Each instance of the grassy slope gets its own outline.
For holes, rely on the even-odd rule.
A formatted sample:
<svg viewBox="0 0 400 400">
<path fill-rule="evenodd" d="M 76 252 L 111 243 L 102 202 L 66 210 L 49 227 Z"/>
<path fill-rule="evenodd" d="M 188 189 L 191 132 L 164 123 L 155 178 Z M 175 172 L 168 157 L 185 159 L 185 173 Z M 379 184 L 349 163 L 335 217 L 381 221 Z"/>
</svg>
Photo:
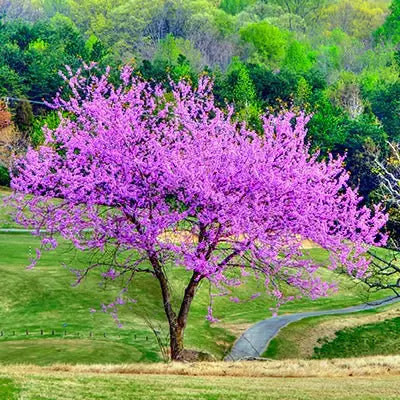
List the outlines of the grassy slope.
<svg viewBox="0 0 400 400">
<path fill-rule="evenodd" d="M 22 378 L 16 378 L 12 380 L 4 379 L 3 393 L 7 394 L 7 399 L 56 400 L 98 400 L 102 399 L 117 400 L 190 399 L 219 400 L 270 400 L 277 399 L 281 400 L 304 399 L 312 400 L 329 399 L 356 400 L 398 399 L 399 392 L 397 388 L 400 379 L 391 377 L 377 378 L 335 378 L 329 379 L 307 378 L 302 380 L 291 378 L 278 379 L 274 378 L 241 378 L 205 377 L 134 375 L 130 376 L 106 376 L 80 375 L 74 376 L 61 374 L 45 375 L 28 374 Z"/>
<path fill-rule="evenodd" d="M 93 338 L 80 346 L 82 350 L 73 352 L 68 360 L 66 353 L 58 352 L 49 353 L 43 360 L 40 349 L 32 340 L 41 337 L 40 332 L 41 328 L 49 339 L 53 338 L 51 331 L 55 330 L 55 348 L 60 345 L 59 341 L 67 330 L 67 337 L 62 340 L 89 338 L 92 331 L 95 339 L 101 339 L 109 350 L 111 341 L 128 345 L 125 356 L 119 359 L 115 353 L 98 355 L 105 362 L 154 361 L 158 359 L 158 348 L 154 337 L 144 320 L 144 315 L 151 315 L 152 319 L 161 323 L 165 320 L 161 310 L 159 291 L 155 280 L 150 278 L 136 282 L 132 297 L 144 300 L 137 305 L 133 305 L 121 309 L 120 315 L 124 325 L 123 329 L 118 329 L 110 316 L 99 312 L 93 314 L 89 313 L 89 308 L 99 308 L 100 304 L 112 302 L 120 290 L 116 287 L 99 288 L 97 279 L 87 279 L 79 287 L 71 287 L 73 278 L 69 271 L 59 265 L 64 261 L 73 266 L 84 265 L 85 259 L 81 256 L 72 260 L 68 246 L 64 245 L 57 252 L 45 253 L 37 267 L 32 270 L 25 270 L 30 248 L 34 249 L 37 243 L 32 236 L 20 234 L 8 235 L 2 234 L 0 238 L 0 271 L 2 278 L 0 282 L 0 328 L 6 335 L 0 337 L 0 355 L 4 361 L 23 362 L 29 350 L 14 353 L 7 340 L 24 340 L 19 346 L 31 348 L 37 355 L 37 361 L 42 363 L 58 361 L 60 356 L 66 361 L 80 361 L 82 357 L 86 357 L 85 352 L 92 352 L 95 345 L 101 353 L 101 345 L 93 343 Z M 210 327 L 203 317 L 206 312 L 204 302 L 200 300 L 192 322 L 193 327 L 188 330 L 188 345 L 199 347 L 221 356 L 225 349 L 225 343 L 229 343 L 235 338 L 219 327 Z M 16 358 L 6 355 L 11 351 Z M 189 337 L 196 337 L 195 344 Z M 48 346 L 53 346 L 52 341 L 48 340 Z M 92 354 L 92 362 L 97 358 Z M 200 329 L 203 335 L 197 335 Z M 24 335 L 27 328 L 29 335 Z"/>
<path fill-rule="evenodd" d="M 96 277 L 90 277 L 78 287 L 70 287 L 74 277 L 61 264 L 65 262 L 72 266 L 84 265 L 86 259 L 81 255 L 76 256 L 65 243 L 55 252 L 46 253 L 34 270 L 25 270 L 30 251 L 35 249 L 38 240 L 28 234 L 0 234 L 0 329 L 5 335 L 0 337 L 0 359 L 6 362 L 23 362 L 27 360 L 44 364 L 58 361 L 69 362 L 93 362 L 98 357 L 97 362 L 113 362 L 154 361 L 158 359 L 158 348 L 155 340 L 144 320 L 143 316 L 150 315 L 165 334 L 166 330 L 157 281 L 149 277 L 144 277 L 133 285 L 131 294 L 139 303 L 121 309 L 120 316 L 125 326 L 119 330 L 110 316 L 99 312 L 93 314 L 89 313 L 89 308 L 98 308 L 101 303 L 111 302 L 119 291 L 116 287 L 99 288 Z M 264 295 L 254 301 L 234 304 L 225 298 L 216 298 L 215 303 L 215 313 L 223 323 L 211 325 L 204 319 L 209 300 L 208 285 L 204 282 L 192 307 L 186 334 L 186 344 L 188 348 L 203 349 L 221 358 L 236 337 L 224 328 L 224 323 L 235 324 L 252 323 L 270 316 L 271 299 Z M 291 303 L 282 308 L 281 312 L 294 312 L 306 309 L 341 307 L 360 302 L 361 287 L 341 277 L 341 290 L 332 297 L 312 302 L 307 300 Z M 252 281 L 236 292 L 241 299 L 259 290 L 259 283 Z M 180 295 L 183 291 L 183 282 L 187 279 L 185 271 L 175 272 L 174 291 Z M 41 328 L 47 338 L 45 355 L 36 339 L 41 339 Z M 324 258 L 320 250 L 312 250 L 315 258 Z M 15 350 L 16 343 L 11 346 L 9 340 L 18 340 L 20 352 Z M 62 340 L 71 347 L 71 351 L 63 351 Z M 115 351 L 104 352 L 101 343 L 106 347 Z M 27 328 L 29 336 L 24 335 Z M 92 331 L 95 338 L 89 336 Z M 50 334 L 55 329 L 55 336 Z M 67 338 L 63 337 L 67 330 Z"/>
<path fill-rule="evenodd" d="M 335 338 L 322 343 L 322 346 L 315 349 L 313 358 L 329 358 L 377 355 L 398 354 L 400 346 L 400 317 L 390 319 L 375 323 L 366 324 L 357 327 L 344 329 L 335 333 Z"/>
<path fill-rule="evenodd" d="M 14 228 L 18 227 L 13 221 L 10 215 L 10 213 L 11 209 L 3 204 L 3 199 L 12 193 L 11 192 L 8 188 L 7 188 L 0 186 L 0 228 Z"/>
<path fill-rule="evenodd" d="M 30 254 L 34 252 L 38 242 L 34 237 L 24 234 L 0 234 L 0 360 L 11 363 L 29 361 L 44 364 L 61 361 L 66 362 L 110 362 L 154 361 L 159 359 L 157 343 L 144 319 L 149 315 L 163 335 L 168 331 L 161 305 L 158 284 L 153 278 L 142 276 L 135 281 L 131 293 L 132 297 L 139 300 L 138 304 L 120 309 L 120 315 L 125 327 L 117 329 L 111 317 L 102 313 L 89 314 L 88 310 L 113 301 L 118 292 L 116 287 L 99 288 L 97 277 L 91 277 L 78 287 L 72 289 L 73 276 L 60 265 L 64 262 L 71 266 L 83 266 L 88 260 L 64 244 L 55 252 L 45 253 L 36 268 L 30 271 L 25 270 Z M 236 290 L 235 295 L 244 301 L 235 305 L 226 298 L 217 298 L 214 304 L 215 314 L 223 323 L 211 325 L 204 319 L 209 302 L 208 285 L 203 283 L 192 307 L 185 336 L 186 347 L 205 350 L 220 358 L 227 352 L 238 333 L 234 326 L 250 324 L 271 316 L 270 308 L 275 304 L 265 294 L 253 301 L 246 301 L 252 293 L 262 292 L 262 283 L 249 279 L 248 284 Z M 316 301 L 304 300 L 289 303 L 281 308 L 281 313 L 315 309 L 339 308 L 362 302 L 364 289 L 343 277 L 339 277 L 341 291 L 329 298 L 324 298 Z M 173 291 L 181 298 L 187 278 L 186 272 L 181 269 L 174 272 Z M 0 210 L 0 227 L 10 227 L 14 226 L 4 205 Z M 328 255 L 323 250 L 314 249 L 309 251 L 316 262 L 325 263 Z M 46 341 L 46 350 L 32 339 L 54 339 Z M 9 192 L 0 188 L 0 198 Z M 18 340 L 18 345 L 10 344 L 10 340 Z M 234 332 L 227 329 L 227 324 Z M 30 335 L 24 334 L 27 329 Z M 39 333 L 43 330 L 44 337 Z M 104 348 L 112 350 L 107 352 Z"/>
<path fill-rule="evenodd" d="M 392 318 L 399 313 L 399 304 L 388 305 L 377 309 L 345 315 L 315 317 L 302 320 L 291 324 L 284 328 L 280 332 L 271 342 L 263 356 L 280 360 L 298 358 L 327 358 L 378 355 L 387 354 L 398 354 L 400 343 L 400 318 Z"/>
</svg>

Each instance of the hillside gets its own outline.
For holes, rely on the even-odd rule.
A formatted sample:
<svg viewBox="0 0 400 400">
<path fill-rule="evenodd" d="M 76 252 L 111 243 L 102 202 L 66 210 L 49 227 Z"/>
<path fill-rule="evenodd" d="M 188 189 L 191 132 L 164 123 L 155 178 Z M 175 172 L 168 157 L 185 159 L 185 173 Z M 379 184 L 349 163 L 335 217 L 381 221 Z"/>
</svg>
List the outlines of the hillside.
<svg viewBox="0 0 400 400">
<path fill-rule="evenodd" d="M 61 263 L 66 263 L 71 267 L 84 265 L 88 256 L 74 252 L 65 242 L 57 251 L 44 254 L 37 267 L 32 270 L 24 269 L 37 244 L 37 239 L 27 234 L 2 234 L 0 236 L 0 271 L 2 278 L 0 282 L 0 336 L 0 360 L 7 363 L 34 362 L 42 365 L 57 362 L 70 362 L 74 363 L 155 361 L 160 359 L 159 349 L 154 336 L 145 320 L 149 317 L 164 338 L 166 331 L 157 281 L 149 278 L 135 281 L 130 294 L 139 303 L 120 308 L 120 317 L 124 326 L 119 330 L 110 315 L 101 312 L 89 313 L 90 308 L 100 309 L 100 304 L 111 302 L 118 293 L 118 287 L 99 288 L 97 278 L 91 275 L 79 287 L 71 287 L 73 276 Z M 208 352 L 221 359 L 240 332 L 250 324 L 271 316 L 272 300 L 265 295 L 257 299 L 234 304 L 225 298 L 215 299 L 215 314 L 222 322 L 210 325 L 205 319 L 208 302 L 208 287 L 203 285 L 193 305 L 185 337 L 186 347 Z M 324 298 L 314 301 L 306 300 L 289 303 L 281 308 L 281 313 L 303 310 L 337 308 L 360 303 L 366 298 L 362 296 L 364 288 L 340 276 L 340 291 L 329 298 Z M 234 294 L 242 300 L 258 290 L 259 283 L 249 279 L 248 285 L 238 289 Z M 320 249 L 312 249 L 313 257 L 323 263 L 326 256 Z M 180 281 L 184 278 L 185 272 L 179 271 Z M 184 289 L 175 287 L 174 294 Z"/>
<path fill-rule="evenodd" d="M 293 323 L 282 329 L 269 345 L 263 356 L 275 359 L 285 359 L 300 358 L 304 359 L 317 358 L 331 358 L 394 354 L 398 354 L 399 344 L 399 317 L 400 307 L 397 303 L 376 309 L 352 314 L 309 318 Z"/>
</svg>

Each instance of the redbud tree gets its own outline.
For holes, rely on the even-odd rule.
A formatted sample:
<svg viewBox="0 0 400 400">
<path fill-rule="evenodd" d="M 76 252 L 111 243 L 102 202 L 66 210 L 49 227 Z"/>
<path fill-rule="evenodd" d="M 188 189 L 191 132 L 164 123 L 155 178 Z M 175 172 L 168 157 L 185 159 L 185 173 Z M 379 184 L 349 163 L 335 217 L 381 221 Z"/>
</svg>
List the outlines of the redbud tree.
<svg viewBox="0 0 400 400">
<path fill-rule="evenodd" d="M 308 117 L 291 112 L 263 116 L 263 133 L 257 133 L 235 120 L 233 108 L 221 109 L 214 102 L 211 79 L 202 76 L 195 88 L 182 81 L 167 88 L 138 78 L 128 66 L 121 71 L 121 85 L 110 84 L 110 70 L 98 78 L 91 73 L 91 67 L 85 67 L 86 71 L 69 72 L 65 78 L 71 94 L 68 101 L 58 94 L 52 106 L 60 110 L 60 124 L 55 130 L 45 129 L 45 144 L 36 149 L 30 149 L 24 157 L 14 161 L 12 187 L 16 193 L 17 221 L 41 237 L 43 249 L 50 250 L 56 247 L 59 236 L 69 241 L 79 250 L 103 252 L 112 247 L 114 255 L 75 272 L 79 281 L 89 273 L 98 273 L 100 279 L 124 280 L 124 289 L 114 303 L 102 307 L 114 314 L 117 306 L 127 301 L 127 290 L 137 274 L 151 274 L 158 280 L 169 330 L 171 359 L 182 360 L 184 332 L 191 304 L 201 282 L 207 280 L 218 294 L 228 294 L 250 274 L 263 281 L 267 292 L 276 298 L 278 306 L 293 298 L 281 289 L 283 283 L 299 296 L 321 297 L 328 294 L 333 285 L 320 279 L 319 268 L 301 249 L 301 238 L 310 239 L 330 252 L 330 268 L 345 267 L 351 276 L 361 278 L 366 272 L 369 262 L 365 254 L 370 246 L 382 244 L 386 238 L 379 233 L 387 218 L 377 206 L 372 210 L 362 205 L 357 191 L 348 186 L 348 173 L 344 170 L 342 157 L 320 160 L 319 154 L 311 154 L 305 140 Z M 180 297 L 179 307 L 174 307 L 166 263 L 188 270 L 190 276 Z M 214 321 L 211 307 L 206 318 Z"/>
</svg>

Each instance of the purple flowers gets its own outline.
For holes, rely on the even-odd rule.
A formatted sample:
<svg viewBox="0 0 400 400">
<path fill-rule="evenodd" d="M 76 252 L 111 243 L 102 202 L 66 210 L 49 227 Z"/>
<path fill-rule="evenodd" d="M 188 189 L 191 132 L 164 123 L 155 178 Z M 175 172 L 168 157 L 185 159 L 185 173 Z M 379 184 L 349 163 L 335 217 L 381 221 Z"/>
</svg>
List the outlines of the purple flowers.
<svg viewBox="0 0 400 400">
<path fill-rule="evenodd" d="M 116 269 L 111 268 L 105 273 L 100 274 L 105 278 L 110 278 L 108 279 L 114 280 L 121 275 L 119 273 L 114 270 Z"/>
<path fill-rule="evenodd" d="M 197 282 L 206 278 L 219 292 L 229 294 L 231 287 L 239 285 L 250 273 L 263 281 L 267 292 L 276 297 L 279 305 L 289 300 L 284 290 L 276 289 L 283 282 L 301 294 L 314 298 L 328 294 L 334 287 L 318 277 L 319 266 L 305 258 L 300 246 L 301 238 L 310 239 L 329 251 L 332 269 L 343 264 L 351 275 L 361 277 L 369 266 L 365 254 L 370 246 L 384 243 L 387 238 L 379 233 L 387 219 L 378 206 L 372 209 L 360 205 L 361 199 L 356 190 L 348 186 L 348 174 L 343 168 L 343 156 L 320 161 L 318 154 L 311 154 L 305 141 L 308 116 L 291 112 L 264 117 L 262 135 L 233 120 L 231 107 L 226 111 L 217 107 L 212 96 L 212 82 L 203 76 L 195 90 L 184 82 L 173 85 L 171 94 L 136 77 L 128 67 L 122 71 L 122 87 L 115 88 L 109 81 L 109 76 L 84 78 L 71 72 L 67 80 L 74 96 L 68 100 L 58 96 L 53 106 L 63 111 L 60 126 L 53 130 L 46 129 L 46 143 L 38 149 L 30 149 L 24 158 L 15 161 L 12 186 L 16 193 L 17 221 L 24 226 L 32 226 L 37 230 L 44 228 L 42 243 L 49 250 L 57 247 L 52 233 L 56 232 L 80 249 L 104 251 L 107 246 L 115 247 L 115 257 L 102 278 L 114 280 L 140 273 L 150 273 L 162 282 L 162 275 L 154 269 L 165 261 L 193 272 Z M 111 309 L 126 303 L 119 297 Z M 210 308 L 207 318 L 215 322 Z M 103 312 L 109 310 L 109 306 L 102 305 Z"/>
</svg>

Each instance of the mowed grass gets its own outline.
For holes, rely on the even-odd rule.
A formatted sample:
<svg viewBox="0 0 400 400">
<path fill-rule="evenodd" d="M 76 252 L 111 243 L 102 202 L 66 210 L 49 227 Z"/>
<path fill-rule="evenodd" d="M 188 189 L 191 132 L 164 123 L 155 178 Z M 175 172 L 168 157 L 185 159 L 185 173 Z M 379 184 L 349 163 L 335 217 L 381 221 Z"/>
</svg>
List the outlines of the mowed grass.
<svg viewBox="0 0 400 400">
<path fill-rule="evenodd" d="M 71 286 L 74 281 L 72 274 L 61 266 L 61 262 L 70 262 L 73 267 L 88 261 L 81 257 L 74 257 L 67 246 L 63 246 L 55 253 L 46 253 L 40 263 L 32 270 L 26 270 L 30 254 L 34 252 L 37 242 L 32 236 L 19 234 L 10 235 L 1 234 L 0 239 L 0 336 L 0 360 L 4 362 L 36 362 L 40 363 L 55 362 L 61 357 L 65 361 L 73 362 L 77 359 L 91 357 L 93 362 L 98 355 L 105 363 L 111 356 L 117 363 L 122 361 L 115 352 L 101 355 L 102 348 L 112 348 L 112 340 L 126 346 L 125 362 L 142 361 L 159 361 L 158 347 L 148 327 L 141 318 L 127 320 L 124 329 L 119 329 L 109 315 L 99 312 L 93 314 L 89 312 L 90 308 L 99 308 L 101 303 L 109 303 L 114 300 L 119 291 L 117 287 L 99 288 L 98 280 L 88 279 L 75 289 Z M 73 337 L 76 340 L 86 340 L 80 345 L 74 343 L 74 347 L 78 346 L 81 350 L 69 352 L 55 350 L 61 345 L 53 341 L 65 340 L 71 347 Z M 42 341 L 46 337 L 46 346 Z M 37 338 L 42 344 L 36 343 Z M 12 346 L 10 340 L 15 341 Z"/>
<path fill-rule="evenodd" d="M 398 387 L 400 379 L 391 377 L 383 378 L 332 378 L 328 379 L 308 378 L 304 379 L 286 378 L 241 378 L 203 377 L 138 375 L 130 376 L 104 376 L 82 375 L 74 376 L 59 374 L 54 375 L 27 375 L 23 379 L 17 378 L 11 382 L 7 380 L 5 388 L 7 396 L 3 399 L 58 400 L 152 400 L 156 399 L 177 400 L 218 400 L 271 400 L 275 399 L 284 400 L 302 399 L 313 400 L 330 399 L 334 400 L 341 399 L 355 400 L 398 399 L 400 394 Z"/>
<path fill-rule="evenodd" d="M 10 195 L 11 195 L 11 190 L 8 188 L 0 186 L 0 228 L 16 228 L 18 227 L 12 219 L 11 215 L 11 211 L 12 211 L 10 207 L 4 204 L 4 199 Z"/>
<path fill-rule="evenodd" d="M 83 338 L 81 339 L 57 339 L 51 338 L 41 339 L 32 340 L 18 340 L 3 342 L 0 348 L 0 359 L 2 364 L 27 363 L 34 363 L 38 365 L 50 365 L 56 363 L 70 363 L 77 359 L 81 363 L 89 364 L 106 363 L 116 364 L 121 363 L 128 363 L 134 360 L 151 361 L 151 358 L 144 359 L 139 345 L 133 346 L 122 342 Z M 158 357 L 153 356 L 153 360 L 158 360 Z"/>
<path fill-rule="evenodd" d="M 136 400 L 164 399 L 173 400 L 202 399 L 206 400 L 289 399 L 317 400 L 322 399 L 398 399 L 400 395 L 399 359 L 381 358 L 362 360 L 334 360 L 330 363 L 315 361 L 306 363 L 302 362 L 270 363 L 250 363 L 172 364 L 103 366 L 99 365 L 91 367 L 59 365 L 48 368 L 40 368 L 36 366 L 22 366 L 0 367 L 0 399 L 15 400 Z"/>
<path fill-rule="evenodd" d="M 331 340 L 321 340 L 321 346 L 314 349 L 313 358 L 329 358 L 363 356 L 373 355 L 400 354 L 400 317 L 399 317 L 375 323 L 365 324 L 357 327 L 340 330 L 335 333 L 335 338 Z"/>
<path fill-rule="evenodd" d="M 92 363 L 97 362 L 112 363 L 145 361 L 150 362 L 159 361 L 161 356 L 155 337 L 145 320 L 150 319 L 163 338 L 167 338 L 167 330 L 158 283 L 152 276 L 140 275 L 131 285 L 129 295 L 139 302 L 119 308 L 119 316 L 124 328 L 118 329 L 110 315 L 101 312 L 89 313 L 90 308 L 99 309 L 102 303 L 107 304 L 115 299 L 122 287 L 115 285 L 99 286 L 99 274 L 92 274 L 77 287 L 72 287 L 75 278 L 63 264 L 73 267 L 82 267 L 88 265 L 88 255 L 77 252 L 63 241 L 56 251 L 44 253 L 38 265 L 33 270 L 27 270 L 28 260 L 38 245 L 38 239 L 28 234 L 0 234 L 0 363 L 36 363 L 44 366 L 56 362 L 79 363 Z M 209 301 L 209 283 L 202 283 L 191 309 L 185 337 L 186 348 L 205 351 L 220 359 L 225 356 L 242 329 L 256 322 L 270 317 L 274 302 L 263 290 L 263 283 L 249 277 L 247 284 L 236 289 L 232 295 L 242 300 L 239 304 L 234 304 L 226 297 L 214 298 L 214 313 L 222 323 L 210 324 L 205 318 Z M 338 308 L 360 303 L 366 300 L 364 287 L 343 276 L 335 276 L 332 272 L 324 271 L 325 278 L 339 281 L 339 291 L 330 297 L 317 300 L 301 300 L 289 303 L 281 308 L 280 313 L 297 312 L 305 310 Z M 189 274 L 181 268 L 169 267 L 175 307 L 180 302 Z M 327 263 L 327 253 L 320 249 L 311 249 L 310 254 L 317 262 Z M 253 301 L 249 300 L 252 294 L 261 291 L 261 296 Z M 386 295 L 382 292 L 372 298 Z"/>
</svg>

